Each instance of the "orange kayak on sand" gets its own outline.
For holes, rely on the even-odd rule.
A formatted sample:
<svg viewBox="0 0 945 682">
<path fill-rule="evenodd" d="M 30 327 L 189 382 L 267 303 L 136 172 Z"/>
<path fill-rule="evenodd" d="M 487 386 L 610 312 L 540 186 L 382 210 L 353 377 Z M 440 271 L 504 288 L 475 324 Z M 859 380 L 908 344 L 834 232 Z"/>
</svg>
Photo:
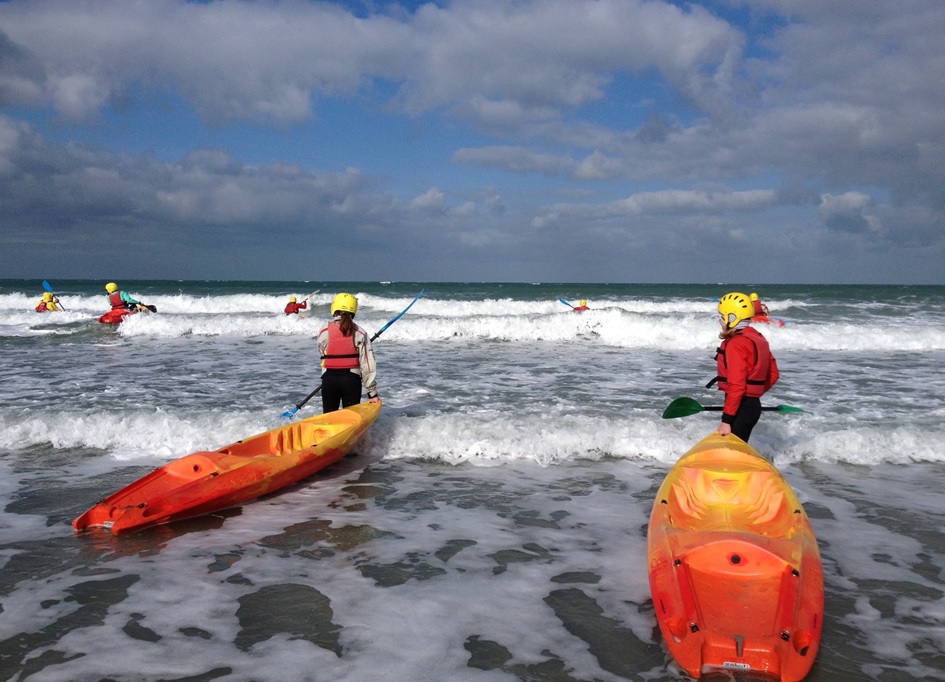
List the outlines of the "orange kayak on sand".
<svg viewBox="0 0 945 682">
<path fill-rule="evenodd" d="M 648 527 L 648 570 L 656 617 L 670 654 L 691 677 L 722 673 L 728 679 L 757 679 L 796 682 L 807 676 L 817 654 L 823 622 L 824 598 L 823 572 L 819 550 L 809 519 L 787 482 L 773 465 L 740 438 L 712 433 L 694 446 L 671 468 L 657 494 Z"/>
<path fill-rule="evenodd" d="M 203 515 L 249 501 L 299 481 L 338 461 L 356 445 L 380 413 L 381 403 L 366 402 L 351 407 L 301 420 L 237 442 L 215 451 L 193 453 L 166 464 L 102 500 L 71 523 L 76 530 L 100 526 L 119 534 L 173 521 Z"/>
</svg>

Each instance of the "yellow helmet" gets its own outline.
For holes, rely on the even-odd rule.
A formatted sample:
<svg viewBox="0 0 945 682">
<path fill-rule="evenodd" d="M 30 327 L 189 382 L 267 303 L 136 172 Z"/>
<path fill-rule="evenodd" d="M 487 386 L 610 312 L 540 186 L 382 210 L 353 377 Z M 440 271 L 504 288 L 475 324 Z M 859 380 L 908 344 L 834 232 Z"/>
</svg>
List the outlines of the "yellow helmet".
<svg viewBox="0 0 945 682">
<path fill-rule="evenodd" d="M 47 302 L 52 301 L 53 299 L 53 294 L 50 292 L 45 292 L 43 295 L 43 300 Z"/>
<path fill-rule="evenodd" d="M 749 297 L 752 302 L 759 300 L 758 294 L 754 292 L 752 292 Z"/>
<path fill-rule="evenodd" d="M 295 296 L 291 296 L 289 300 L 290 303 L 294 303 L 297 302 L 297 298 Z"/>
<path fill-rule="evenodd" d="M 113 293 L 118 290 L 118 286 L 115 282 L 110 282 L 105 285 L 105 290 L 109 293 Z"/>
<path fill-rule="evenodd" d="M 346 312 L 354 316 L 358 309 L 358 301 L 356 297 L 348 293 L 339 293 L 334 297 L 331 307 L 331 315 L 333 316 L 340 312 Z"/>
<path fill-rule="evenodd" d="M 580 300 L 580 307 L 585 307 L 587 302 L 585 301 L 587 300 Z"/>
<path fill-rule="evenodd" d="M 752 319 L 754 310 L 748 296 L 739 292 L 732 292 L 723 296 L 720 300 L 718 306 L 718 312 L 722 316 L 724 325 L 726 329 L 733 329 L 741 320 Z"/>
</svg>

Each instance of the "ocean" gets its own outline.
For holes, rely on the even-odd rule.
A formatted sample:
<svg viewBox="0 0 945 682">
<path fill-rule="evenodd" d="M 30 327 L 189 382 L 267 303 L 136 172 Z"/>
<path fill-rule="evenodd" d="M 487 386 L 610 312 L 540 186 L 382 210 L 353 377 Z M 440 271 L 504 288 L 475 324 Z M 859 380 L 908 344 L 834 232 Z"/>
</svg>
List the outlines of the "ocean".
<svg viewBox="0 0 945 682">
<path fill-rule="evenodd" d="M 32 312 L 43 291 L 40 281 L 0 281 L 0 681 L 377 681 L 663 681 L 688 679 L 666 655 L 654 615 L 646 573 L 646 525 L 658 486 L 674 461 L 717 425 L 718 412 L 663 421 L 661 411 L 676 397 L 689 395 L 705 405 L 721 405 L 721 393 L 706 389 L 718 340 L 714 299 L 731 290 L 757 291 L 784 326 L 758 325 L 778 360 L 782 378 L 762 402 L 803 408 L 812 414 L 765 412 L 750 441 L 782 471 L 810 515 L 823 557 L 826 587 L 825 627 L 810 681 L 945 680 L 945 286 L 661 285 L 521 283 L 122 281 L 121 287 L 159 312 L 132 316 L 116 328 L 95 321 L 107 308 L 102 281 L 51 281 L 66 310 L 51 315 Z M 383 411 L 353 456 L 290 489 L 222 513 L 116 537 L 103 530 L 75 533 L 69 523 L 92 504 L 152 469 L 193 451 L 215 449 L 282 424 L 282 414 L 319 385 L 315 338 L 334 294 L 345 290 L 360 297 L 357 321 L 373 334 L 423 290 L 421 299 L 374 343 Z M 281 314 L 290 295 L 304 298 L 317 289 L 306 318 Z M 561 301 L 587 299 L 590 311 L 574 313 Z M 298 413 L 304 418 L 321 410 L 317 397 Z"/>
</svg>

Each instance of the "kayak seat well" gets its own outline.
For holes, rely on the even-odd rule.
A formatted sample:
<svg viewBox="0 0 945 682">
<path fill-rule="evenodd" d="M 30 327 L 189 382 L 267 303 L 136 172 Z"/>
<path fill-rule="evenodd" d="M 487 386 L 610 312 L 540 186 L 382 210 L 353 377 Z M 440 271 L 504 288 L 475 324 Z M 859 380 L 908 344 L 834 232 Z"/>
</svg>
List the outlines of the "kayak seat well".
<svg viewBox="0 0 945 682">
<path fill-rule="evenodd" d="M 347 429 L 350 425 L 345 423 L 325 424 L 306 423 L 302 422 L 285 427 L 272 433 L 270 437 L 270 452 L 275 455 L 280 455 L 295 452 L 313 447 L 333 436 Z"/>
<path fill-rule="evenodd" d="M 670 518 L 675 527 L 690 530 L 706 530 L 713 529 L 736 530 L 742 529 L 769 536 L 781 537 L 789 534 L 795 523 L 793 511 L 788 504 L 781 482 L 776 473 L 768 471 L 734 471 L 720 472 L 694 467 L 682 469 L 681 475 L 672 485 L 668 501 Z"/>
</svg>

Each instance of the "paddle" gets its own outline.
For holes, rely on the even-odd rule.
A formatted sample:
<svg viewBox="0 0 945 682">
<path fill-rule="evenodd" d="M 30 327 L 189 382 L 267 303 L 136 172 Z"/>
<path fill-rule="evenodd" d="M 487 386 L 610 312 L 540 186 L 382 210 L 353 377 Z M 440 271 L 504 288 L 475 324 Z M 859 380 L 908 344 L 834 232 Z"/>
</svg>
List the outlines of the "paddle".
<svg viewBox="0 0 945 682">
<path fill-rule="evenodd" d="M 139 312 L 142 308 L 144 308 L 148 310 L 153 313 L 157 313 L 157 307 L 154 305 L 140 303 L 138 304 L 138 308 Z"/>
<path fill-rule="evenodd" d="M 315 295 L 319 293 L 320 289 L 314 291 L 303 299 L 303 303 L 304 303 L 308 300 Z M 304 319 L 309 316 L 303 313 L 298 313 L 299 317 Z"/>
<path fill-rule="evenodd" d="M 55 295 L 55 291 L 47 280 L 43 280 L 42 285 L 45 291 L 49 293 L 53 294 L 54 299 L 60 309 L 64 311 L 65 309 L 64 307 Z"/>
<path fill-rule="evenodd" d="M 703 411 L 723 411 L 723 406 L 703 406 L 694 399 L 687 397 L 681 397 L 672 401 L 665 409 L 662 414 L 663 419 L 679 418 L 693 415 Z M 772 407 L 762 407 L 762 411 L 773 411 L 785 413 L 802 413 L 813 414 L 803 409 L 786 405 L 779 405 Z"/>
<path fill-rule="evenodd" d="M 570 303 L 562 298 L 559 298 L 559 301 L 570 308 L 575 308 Z"/>
<path fill-rule="evenodd" d="M 408 311 L 419 299 L 423 294 L 425 289 L 422 289 L 406 308 L 390 320 L 377 332 L 369 339 L 372 343 L 388 328 Z M 320 385 L 308 395 L 293 408 L 283 413 L 283 418 L 289 419 L 311 399 L 322 390 L 322 386 Z"/>
</svg>

